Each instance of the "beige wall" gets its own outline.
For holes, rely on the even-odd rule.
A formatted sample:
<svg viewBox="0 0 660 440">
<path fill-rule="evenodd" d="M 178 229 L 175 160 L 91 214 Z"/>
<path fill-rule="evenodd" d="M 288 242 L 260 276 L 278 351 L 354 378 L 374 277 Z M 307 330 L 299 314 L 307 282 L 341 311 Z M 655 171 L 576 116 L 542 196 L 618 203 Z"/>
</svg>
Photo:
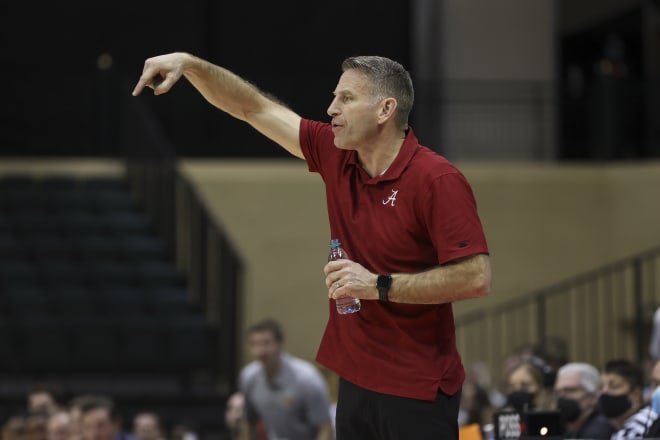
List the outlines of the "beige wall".
<svg viewBox="0 0 660 440">
<path fill-rule="evenodd" d="M 494 274 L 493 292 L 490 297 L 456 304 L 457 315 L 548 285 L 570 276 L 660 244 L 660 162 L 574 165 L 540 165 L 517 163 L 458 164 L 472 184 L 491 249 Z M 328 231 L 323 185 L 319 176 L 308 172 L 304 162 L 282 160 L 268 162 L 213 160 L 186 160 L 181 169 L 194 182 L 213 214 L 227 230 L 246 262 L 244 324 L 268 315 L 283 320 L 290 351 L 303 357 L 313 360 L 328 314 L 322 270 L 327 254 Z"/>
<path fill-rule="evenodd" d="M 660 162 L 629 162 L 616 164 L 554 165 L 487 163 L 457 163 L 472 183 L 491 251 L 494 274 L 493 292 L 490 297 L 456 304 L 455 309 L 458 316 L 502 301 L 660 244 Z M 284 323 L 290 351 L 312 360 L 327 319 L 328 310 L 322 272 L 328 249 L 328 229 L 323 185 L 319 176 L 308 172 L 304 162 L 294 160 L 250 161 L 205 159 L 184 161 L 181 166 L 183 173 L 193 182 L 215 218 L 222 223 L 245 262 L 245 308 L 242 320 L 246 325 L 265 316 L 275 316 Z M 0 175 L 16 172 L 30 172 L 38 176 L 61 174 L 85 177 L 97 175 L 120 175 L 124 172 L 121 163 L 109 160 L 45 160 L 5 160 L 0 163 Z"/>
</svg>

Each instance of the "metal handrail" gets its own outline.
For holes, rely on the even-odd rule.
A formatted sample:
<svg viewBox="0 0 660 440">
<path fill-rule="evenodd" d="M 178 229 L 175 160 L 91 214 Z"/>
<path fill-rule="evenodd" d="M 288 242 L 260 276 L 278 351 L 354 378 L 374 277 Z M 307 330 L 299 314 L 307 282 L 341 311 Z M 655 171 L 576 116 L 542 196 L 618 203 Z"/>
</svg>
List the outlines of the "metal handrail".
<svg viewBox="0 0 660 440">
<path fill-rule="evenodd" d="M 649 357 L 648 348 L 653 313 L 660 304 L 660 286 L 656 281 L 660 266 L 660 245 L 564 280 L 550 286 L 527 293 L 489 308 L 466 313 L 456 318 L 457 342 L 466 366 L 479 361 L 486 363 L 497 378 L 507 356 L 522 347 L 529 347 L 550 358 L 556 355 L 550 346 L 553 340 L 566 344 L 565 360 L 577 360 L 591 363 L 600 368 L 607 360 L 615 358 L 627 358 L 640 364 Z"/>
<path fill-rule="evenodd" d="M 204 312 L 208 323 L 215 329 L 216 343 L 216 386 L 219 391 L 229 392 L 236 388 L 238 349 L 237 336 L 240 331 L 240 296 L 243 263 L 236 249 L 221 226 L 208 213 L 206 207 L 195 191 L 193 186 L 179 170 L 179 160 L 156 115 L 139 99 L 131 98 L 128 83 L 125 92 L 121 141 L 125 152 L 127 176 L 132 193 L 156 225 L 157 232 L 167 244 L 179 272 L 185 278 L 190 301 L 198 305 Z"/>
</svg>

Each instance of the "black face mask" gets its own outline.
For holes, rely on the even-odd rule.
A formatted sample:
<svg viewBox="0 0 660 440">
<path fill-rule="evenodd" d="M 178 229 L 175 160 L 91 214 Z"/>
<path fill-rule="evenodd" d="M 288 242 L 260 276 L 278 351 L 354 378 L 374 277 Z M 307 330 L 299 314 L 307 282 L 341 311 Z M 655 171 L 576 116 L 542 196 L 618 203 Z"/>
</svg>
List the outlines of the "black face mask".
<svg viewBox="0 0 660 440">
<path fill-rule="evenodd" d="M 632 404 L 627 395 L 616 395 L 602 394 L 599 399 L 598 405 L 601 413 L 608 418 L 615 418 L 623 414 L 631 408 Z"/>
<path fill-rule="evenodd" d="M 528 411 L 533 409 L 533 400 L 534 396 L 532 393 L 523 391 L 515 391 L 508 394 L 507 399 L 507 406 L 513 407 L 516 412 L 521 413 Z"/>
<path fill-rule="evenodd" d="M 560 419 L 565 423 L 570 423 L 576 421 L 580 416 L 582 412 L 581 408 L 577 400 L 570 399 L 562 397 L 557 400 L 557 407 L 560 413 Z"/>
</svg>

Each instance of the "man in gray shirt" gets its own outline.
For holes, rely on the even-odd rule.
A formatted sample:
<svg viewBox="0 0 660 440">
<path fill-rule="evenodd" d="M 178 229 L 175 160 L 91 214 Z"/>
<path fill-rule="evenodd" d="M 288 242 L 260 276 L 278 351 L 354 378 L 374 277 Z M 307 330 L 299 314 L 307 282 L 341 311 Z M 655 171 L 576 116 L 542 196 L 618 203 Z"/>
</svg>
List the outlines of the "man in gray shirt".
<svg viewBox="0 0 660 440">
<path fill-rule="evenodd" d="M 256 429 L 260 421 L 267 430 L 269 440 L 332 440 L 334 436 L 331 422 L 329 395 L 327 384 L 316 366 L 310 362 L 293 356 L 284 351 L 284 335 L 278 322 L 268 319 L 252 325 L 248 331 L 248 343 L 250 352 L 254 360 L 242 369 L 239 378 L 240 389 L 245 397 L 245 420 L 242 426 L 242 439 L 249 440 L 256 438 Z"/>
</svg>

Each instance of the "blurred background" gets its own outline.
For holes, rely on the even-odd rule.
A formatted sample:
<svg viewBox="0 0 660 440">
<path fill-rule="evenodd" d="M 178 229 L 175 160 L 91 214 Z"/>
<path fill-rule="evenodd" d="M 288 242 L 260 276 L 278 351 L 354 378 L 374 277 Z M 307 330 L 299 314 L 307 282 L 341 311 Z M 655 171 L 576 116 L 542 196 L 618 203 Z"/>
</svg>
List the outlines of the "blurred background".
<svg viewBox="0 0 660 440">
<path fill-rule="evenodd" d="M 652 315 L 660 303 L 660 202 L 660 99 L 660 2 L 653 0 L 602 0 L 593 3 L 564 0 L 415 0 L 386 3 L 374 1 L 320 3 L 289 0 L 263 3 L 193 0 L 186 2 L 67 2 L 38 4 L 5 1 L 0 7 L 0 34 L 4 43 L 0 66 L 4 86 L 0 122 L 0 416 L 4 420 L 24 407 L 26 390 L 37 381 L 57 382 L 69 396 L 91 392 L 113 395 L 127 420 L 141 408 L 157 409 L 171 423 L 190 423 L 203 438 L 221 438 L 226 434 L 222 419 L 225 399 L 236 387 L 236 372 L 246 362 L 244 332 L 247 324 L 271 315 L 284 323 L 289 351 L 313 361 L 328 311 L 321 269 L 327 254 L 328 231 L 322 182 L 306 166 L 251 129 L 210 106 L 187 81 L 182 81 L 167 95 L 130 97 L 146 58 L 171 51 L 187 51 L 228 68 L 276 96 L 306 118 L 324 120 L 345 56 L 378 53 L 398 60 L 411 72 L 417 92 L 411 123 L 421 143 L 452 159 L 471 181 L 492 251 L 495 289 L 488 299 L 455 304 L 459 345 L 466 365 L 486 365 L 495 386 L 507 355 L 525 345 L 565 360 L 583 360 L 598 366 L 615 355 L 645 363 Z"/>
</svg>

